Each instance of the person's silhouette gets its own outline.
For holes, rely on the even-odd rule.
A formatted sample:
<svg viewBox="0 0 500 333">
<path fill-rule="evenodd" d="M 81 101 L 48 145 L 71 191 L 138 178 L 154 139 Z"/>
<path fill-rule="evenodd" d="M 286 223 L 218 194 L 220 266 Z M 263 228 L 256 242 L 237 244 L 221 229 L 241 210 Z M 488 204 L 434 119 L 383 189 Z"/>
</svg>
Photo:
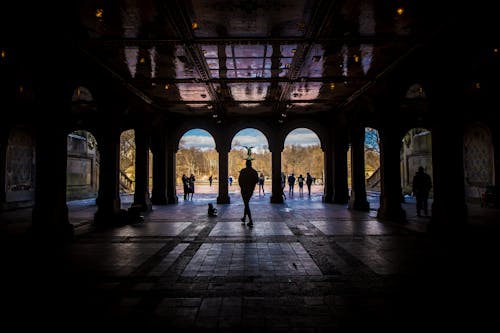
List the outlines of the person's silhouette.
<svg viewBox="0 0 500 333">
<path fill-rule="evenodd" d="M 426 173 L 425 173 L 424 169 L 421 165 L 413 178 L 412 186 L 413 188 L 413 192 L 416 198 L 416 206 L 417 216 L 421 216 L 421 210 L 423 210 L 426 217 L 428 214 L 428 200 L 429 192 L 432 186 L 431 177 Z"/>
<path fill-rule="evenodd" d="M 246 160 L 246 167 L 241 170 L 238 178 L 238 182 L 240 187 L 242 199 L 244 204 L 244 214 L 241 219 L 243 225 L 245 223 L 247 215 L 249 219 L 248 226 L 253 226 L 253 222 L 249 205 L 249 202 L 253 194 L 255 187 L 259 180 L 258 174 L 256 170 L 252 168 L 252 164 L 251 160 Z"/>
</svg>

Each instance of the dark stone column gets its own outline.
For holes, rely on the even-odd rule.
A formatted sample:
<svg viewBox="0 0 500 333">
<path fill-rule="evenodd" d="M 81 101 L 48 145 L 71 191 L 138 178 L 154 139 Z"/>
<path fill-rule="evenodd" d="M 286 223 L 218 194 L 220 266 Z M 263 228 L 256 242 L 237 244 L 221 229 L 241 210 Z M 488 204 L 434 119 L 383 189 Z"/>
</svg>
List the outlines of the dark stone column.
<svg viewBox="0 0 500 333">
<path fill-rule="evenodd" d="M 367 200 L 365 173 L 364 146 L 365 135 L 364 134 L 364 128 L 359 126 L 355 126 L 352 128 L 351 143 L 351 182 L 352 186 L 351 195 L 349 203 L 349 208 L 361 211 L 369 211 L 369 204 Z"/>
<path fill-rule="evenodd" d="M 327 137 L 327 141 L 323 150 L 324 154 L 324 180 L 323 178 L 324 185 L 324 189 L 323 202 L 328 203 L 333 203 L 334 187 L 334 175 L 333 171 L 334 167 L 334 163 L 333 159 L 334 155 L 332 144 L 332 139 Z"/>
<path fill-rule="evenodd" d="M 1 127 L 0 130 L 0 211 L 6 207 L 6 158 L 8 142 L 9 132 L 8 128 Z"/>
<path fill-rule="evenodd" d="M 271 138 L 270 146 L 270 150 L 272 154 L 272 194 L 270 200 L 271 203 L 283 203 L 284 201 L 281 182 L 281 156 L 283 148 L 283 144 L 281 143 L 280 139 L 275 137 L 276 138 Z"/>
<path fill-rule="evenodd" d="M 167 204 L 174 204 L 178 203 L 178 198 L 176 192 L 176 157 L 177 147 L 170 142 L 168 142 L 167 145 L 166 155 L 167 165 Z"/>
<path fill-rule="evenodd" d="M 219 163 L 219 193 L 217 199 L 217 204 L 230 204 L 230 198 L 228 192 L 228 154 L 230 150 L 230 145 L 226 143 L 217 142 L 217 146 L 216 149 L 218 153 Z"/>
<path fill-rule="evenodd" d="M 67 160 L 67 134 L 65 130 L 51 124 L 44 126 L 39 126 L 36 135 L 35 198 L 35 203 L 32 214 L 32 224 L 29 232 L 33 237 L 43 239 L 48 238 L 60 240 L 67 240 L 72 238 L 73 234 L 73 226 L 69 221 L 66 200 Z"/>
<path fill-rule="evenodd" d="M 166 136 L 160 133 L 153 137 L 152 145 L 153 159 L 153 186 L 152 191 L 151 202 L 155 205 L 162 205 L 167 204 L 167 197 L 166 193 L 167 183 L 167 174 L 166 151 Z"/>
<path fill-rule="evenodd" d="M 463 130 L 459 127 L 443 121 L 441 124 L 435 127 L 432 133 L 433 186 L 433 193 L 432 216 L 430 230 L 446 230 L 453 231 L 453 228 L 459 227 L 465 225 L 467 218 L 467 208 L 465 200 L 463 159 Z"/>
<path fill-rule="evenodd" d="M 149 178 L 149 136 L 143 128 L 135 129 L 136 158 L 135 159 L 135 184 L 134 201 L 133 206 L 140 208 L 141 211 L 150 211 L 152 207 L 149 195 L 149 186 L 148 182 Z"/>
<path fill-rule="evenodd" d="M 98 209 L 94 216 L 94 226 L 99 228 L 104 227 L 108 227 L 120 222 L 121 202 L 119 194 L 119 182 L 120 144 L 120 132 L 111 126 L 110 129 L 98 136 L 98 145 L 100 157 L 99 187 L 97 201 Z"/>
<path fill-rule="evenodd" d="M 377 218 L 384 220 L 396 222 L 406 222 L 406 214 L 401 205 L 402 195 L 400 169 L 400 152 L 401 138 L 395 130 L 386 128 L 379 131 L 380 137 L 380 149 L 381 153 L 380 157 L 381 183 L 380 206 L 377 213 Z"/>
<path fill-rule="evenodd" d="M 492 135 L 492 140 L 494 152 L 494 166 L 495 184 L 499 189 L 500 187 L 500 129 L 493 129 L 495 128 L 491 129 Z"/>
<path fill-rule="evenodd" d="M 344 127 L 338 126 L 337 127 L 334 134 L 333 149 L 333 175 L 334 179 L 333 181 L 334 187 L 333 202 L 337 204 L 347 204 L 349 199 L 347 176 L 347 153 L 348 143 L 347 134 L 345 128 L 345 123 L 338 123 Z"/>
</svg>

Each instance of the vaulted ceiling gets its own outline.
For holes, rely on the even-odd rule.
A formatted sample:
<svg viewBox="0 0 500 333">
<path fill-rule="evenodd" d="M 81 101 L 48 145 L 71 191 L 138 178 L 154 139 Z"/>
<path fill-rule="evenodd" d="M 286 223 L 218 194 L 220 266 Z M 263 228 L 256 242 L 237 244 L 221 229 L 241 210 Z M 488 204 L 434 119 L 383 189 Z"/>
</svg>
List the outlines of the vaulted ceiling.
<svg viewBox="0 0 500 333">
<path fill-rule="evenodd" d="M 341 109 L 378 82 L 388 73 L 397 68 L 400 62 L 434 38 L 453 17 L 451 8 L 439 1 L 421 0 L 203 0 L 77 0 L 72 2 L 73 23 L 77 47 L 96 65 L 125 85 L 130 93 L 138 97 L 153 109 L 182 114 L 219 115 L 255 115 L 309 114 Z"/>
</svg>

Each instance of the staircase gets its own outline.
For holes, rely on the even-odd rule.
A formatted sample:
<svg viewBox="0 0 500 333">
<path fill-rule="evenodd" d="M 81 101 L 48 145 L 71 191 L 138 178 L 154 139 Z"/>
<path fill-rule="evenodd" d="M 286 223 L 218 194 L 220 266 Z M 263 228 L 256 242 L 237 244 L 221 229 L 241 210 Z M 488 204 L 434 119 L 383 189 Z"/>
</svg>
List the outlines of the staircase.
<svg viewBox="0 0 500 333">
<path fill-rule="evenodd" d="M 380 168 L 377 168 L 374 172 L 366 181 L 366 190 L 369 191 L 380 191 L 380 180 L 381 182 L 380 175 Z"/>
</svg>

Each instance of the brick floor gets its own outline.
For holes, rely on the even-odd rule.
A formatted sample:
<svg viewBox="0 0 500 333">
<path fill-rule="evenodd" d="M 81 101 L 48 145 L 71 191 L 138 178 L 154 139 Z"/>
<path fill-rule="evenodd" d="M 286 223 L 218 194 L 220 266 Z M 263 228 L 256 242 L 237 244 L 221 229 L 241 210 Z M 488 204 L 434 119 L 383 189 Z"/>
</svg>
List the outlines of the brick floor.
<svg viewBox="0 0 500 333">
<path fill-rule="evenodd" d="M 471 207 L 469 225 L 460 234 L 451 229 L 449 235 L 437 235 L 426 231 L 429 219 L 412 217 L 413 206 L 405 205 L 410 217 L 406 225 L 377 221 L 374 212 L 352 212 L 342 205 L 322 204 L 320 196 L 288 198 L 284 204 L 268 204 L 269 196 L 255 196 L 251 202 L 255 226 L 250 228 L 239 223 L 244 208 L 238 195 L 233 193 L 230 205 L 216 205 L 219 215 L 213 219 L 206 215 L 207 202 L 215 202 L 210 194 L 197 194 L 195 200 L 167 206 L 154 206 L 144 222 L 95 232 L 88 222 L 96 208 L 91 201 L 69 205 L 70 215 L 77 228 L 77 236 L 72 243 L 57 248 L 43 242 L 32 243 L 23 232 L 31 216 L 24 211 L 2 213 L 2 321 L 21 331 L 35 322 L 38 328 L 114 329 L 141 331 L 260 332 L 351 332 L 366 329 L 391 331 L 470 328 L 479 331 L 496 323 L 496 306 L 486 302 L 498 302 L 498 274 L 495 269 L 498 258 L 498 209 Z M 130 204 L 130 199 L 124 198 L 123 205 Z"/>
</svg>

